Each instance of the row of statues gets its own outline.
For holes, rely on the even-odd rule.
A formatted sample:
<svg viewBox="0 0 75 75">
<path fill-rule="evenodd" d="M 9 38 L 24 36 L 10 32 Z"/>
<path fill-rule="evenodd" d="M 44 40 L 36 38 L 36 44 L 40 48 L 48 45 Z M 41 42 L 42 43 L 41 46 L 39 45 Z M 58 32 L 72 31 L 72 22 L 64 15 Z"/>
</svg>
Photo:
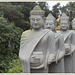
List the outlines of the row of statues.
<svg viewBox="0 0 75 75">
<path fill-rule="evenodd" d="M 30 20 L 31 28 L 30 30 L 27 30 L 22 33 L 20 46 L 19 57 L 21 61 L 23 73 L 75 73 L 75 30 L 74 32 L 75 28 L 75 19 L 72 20 L 72 29 L 74 30 L 69 30 L 70 22 L 69 23 L 69 18 L 64 12 L 60 18 L 60 22 L 59 20 L 60 26 L 60 31 L 56 31 L 56 26 L 57 26 L 55 17 L 50 13 L 46 18 L 45 16 L 45 12 L 41 9 L 39 5 L 36 5 L 30 13 L 30 18 L 29 16 Z"/>
</svg>

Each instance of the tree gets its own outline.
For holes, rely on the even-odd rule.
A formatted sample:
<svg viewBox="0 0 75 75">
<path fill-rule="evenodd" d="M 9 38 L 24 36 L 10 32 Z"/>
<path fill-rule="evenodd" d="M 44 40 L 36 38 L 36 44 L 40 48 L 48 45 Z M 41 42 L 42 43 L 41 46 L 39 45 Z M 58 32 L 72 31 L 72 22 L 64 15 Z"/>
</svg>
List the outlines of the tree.
<svg viewBox="0 0 75 75">
<path fill-rule="evenodd" d="M 30 13 L 31 9 L 32 10 L 35 5 L 37 5 L 36 2 L 23 2 L 22 4 L 21 2 L 22 11 L 21 11 L 24 15 L 24 17 L 25 21 L 29 21 Z"/>
<path fill-rule="evenodd" d="M 61 9 L 60 7 L 60 9 L 62 13 L 65 12 L 69 17 L 71 22 L 72 20 L 75 16 L 75 2 L 70 2 L 68 3 L 67 4 L 67 5 L 62 7 Z"/>
<path fill-rule="evenodd" d="M 21 34 L 23 31 L 23 30 L 15 26 L 14 23 L 9 23 L 5 18 L 1 17 L 0 18 L 0 73 L 5 72 L 7 72 L 9 68 L 10 64 L 9 66 L 9 61 L 10 63 L 13 59 L 17 58 L 19 52 L 20 38 Z"/>
<path fill-rule="evenodd" d="M 12 72 L 11 71 L 10 67 L 11 68 L 13 69 L 14 67 L 12 67 L 10 66 L 14 64 L 14 63 L 13 61 L 19 58 L 18 57 L 18 56 L 20 44 L 21 33 L 22 35 L 23 30 L 25 30 L 29 29 L 30 25 L 29 20 L 30 12 L 37 3 L 35 2 L 20 2 L 22 3 L 17 2 L 13 3 L 14 2 L 10 3 L 11 2 L 3 3 L 5 2 L 1 3 L 0 4 L 0 12 L 1 10 L 0 15 L 0 62 L 1 60 L 0 65 L 0 73 L 8 72 Z M 46 8 L 41 8 L 45 10 L 47 14 L 46 15 L 50 12 L 49 11 L 47 7 L 45 4 L 45 6 L 43 5 L 44 3 L 41 4 L 40 2 L 40 6 L 43 7 L 43 6 Z M 18 70 L 22 71 L 21 69 Z M 16 62 L 18 61 L 19 63 L 18 59 Z M 48 11 L 46 11 L 47 9 Z M 15 72 L 14 70 L 13 72 Z M 16 66 L 15 68 L 16 69 Z"/>
<path fill-rule="evenodd" d="M 34 7 L 35 5 L 39 4 L 41 8 L 45 11 L 46 15 L 46 16 L 50 13 L 48 4 L 45 2 L 37 2 L 39 3 L 33 2 L 8 2 L 6 3 L 0 3 L 0 5 L 1 9 L 4 14 L 4 17 L 10 21 L 8 22 L 14 22 L 14 24 L 18 27 L 23 28 L 21 29 L 26 30 L 30 28 L 30 21 L 29 23 L 30 12 Z M 8 14 L 9 14 L 9 15 L 8 16 Z"/>
<path fill-rule="evenodd" d="M 57 4 L 53 6 L 52 11 L 53 16 L 56 18 L 57 18 L 60 13 L 59 11 L 60 5 L 60 3 L 57 3 Z"/>
<path fill-rule="evenodd" d="M 22 28 L 24 30 L 26 30 L 30 28 L 29 18 L 30 14 L 30 11 L 35 5 L 34 1 L 33 3 L 31 2 L 32 3 L 28 2 L 23 3 L 25 2 L 20 3 L 14 2 L 16 3 L 10 3 L 6 2 L 8 3 L 0 3 L 0 5 L 1 9 L 4 14 L 4 17 L 8 19 L 10 23 L 11 22 L 14 22 L 16 26 Z M 8 14 L 9 14 L 9 15 L 8 16 Z"/>
</svg>

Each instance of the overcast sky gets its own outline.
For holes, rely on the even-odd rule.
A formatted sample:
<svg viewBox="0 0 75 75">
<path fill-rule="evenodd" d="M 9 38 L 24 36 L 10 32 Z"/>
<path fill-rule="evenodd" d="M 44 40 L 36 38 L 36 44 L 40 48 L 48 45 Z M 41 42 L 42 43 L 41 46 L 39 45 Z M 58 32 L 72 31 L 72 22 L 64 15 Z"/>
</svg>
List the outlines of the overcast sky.
<svg viewBox="0 0 75 75">
<path fill-rule="evenodd" d="M 52 7 L 59 2 L 62 7 L 64 4 L 64 6 L 69 2 L 75 2 L 73 1 L 47 1 L 47 2 L 50 7 L 49 9 L 52 10 Z"/>
</svg>

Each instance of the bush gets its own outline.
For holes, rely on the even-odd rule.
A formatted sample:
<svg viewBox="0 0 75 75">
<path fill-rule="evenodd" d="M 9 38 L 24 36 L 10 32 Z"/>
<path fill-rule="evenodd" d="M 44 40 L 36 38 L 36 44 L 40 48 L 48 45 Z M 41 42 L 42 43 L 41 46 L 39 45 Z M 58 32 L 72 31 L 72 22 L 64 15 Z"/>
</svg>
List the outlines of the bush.
<svg viewBox="0 0 75 75">
<path fill-rule="evenodd" d="M 5 18 L 1 17 L 0 18 L 0 73 L 7 73 L 9 68 L 10 68 L 11 65 L 8 63 L 10 63 L 17 58 L 19 52 L 20 42 L 21 33 L 24 31 L 20 28 L 15 26 L 14 23 L 9 23 Z"/>
<path fill-rule="evenodd" d="M 13 61 L 9 63 L 10 67 L 8 71 L 8 73 L 21 73 L 22 71 L 22 69 L 21 64 L 19 59 L 17 59 L 13 60 Z"/>
</svg>

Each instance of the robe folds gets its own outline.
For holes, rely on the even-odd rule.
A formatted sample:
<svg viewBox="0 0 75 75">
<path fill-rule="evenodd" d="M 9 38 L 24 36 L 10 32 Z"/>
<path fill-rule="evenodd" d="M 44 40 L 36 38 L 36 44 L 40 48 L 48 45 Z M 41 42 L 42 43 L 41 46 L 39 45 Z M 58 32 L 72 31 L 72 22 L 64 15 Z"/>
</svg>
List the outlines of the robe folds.
<svg viewBox="0 0 75 75">
<path fill-rule="evenodd" d="M 55 33 L 55 43 L 56 57 L 55 62 L 49 65 L 49 73 L 64 73 L 64 57 L 65 53 L 64 40 L 63 36 L 59 33 Z"/>
<path fill-rule="evenodd" d="M 73 54 L 73 58 L 74 66 L 73 64 L 74 70 L 74 74 L 75 72 L 75 50 Z M 73 40 L 73 44 L 75 47 L 75 32 L 74 30 L 72 38 L 73 38 L 72 42 Z"/>
<path fill-rule="evenodd" d="M 44 72 L 48 72 L 48 58 L 49 54 L 54 54 L 55 53 L 54 49 L 55 50 L 53 46 L 55 43 L 55 37 L 53 33 L 47 29 L 43 30 L 39 32 L 38 30 L 38 32 L 34 32 L 31 30 L 30 30 L 23 32 L 22 36 L 21 37 L 20 49 L 19 54 L 20 61 L 21 59 L 23 73 L 28 73 L 32 72 L 37 73 Z M 31 56 L 32 58 L 34 60 L 31 60 Z"/>
<path fill-rule="evenodd" d="M 60 32 L 64 37 L 65 53 L 64 62 L 65 73 L 73 73 L 74 71 L 74 58 L 73 54 L 75 50 L 75 46 L 74 42 L 75 42 L 74 32 L 72 30 L 69 30 L 65 31 L 60 31 Z"/>
</svg>

